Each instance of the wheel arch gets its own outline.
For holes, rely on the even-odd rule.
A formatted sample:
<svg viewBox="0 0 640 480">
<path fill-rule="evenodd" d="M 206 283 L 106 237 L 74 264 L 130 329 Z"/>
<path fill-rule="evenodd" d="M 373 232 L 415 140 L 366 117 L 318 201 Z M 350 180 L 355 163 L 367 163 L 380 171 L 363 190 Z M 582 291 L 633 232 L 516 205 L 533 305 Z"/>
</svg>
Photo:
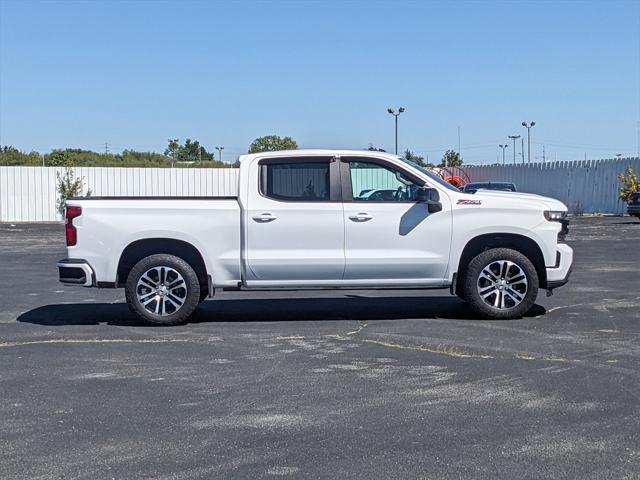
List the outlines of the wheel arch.
<svg viewBox="0 0 640 480">
<path fill-rule="evenodd" d="M 129 244 L 123 251 L 118 262 L 116 284 L 118 287 L 122 287 L 126 284 L 126 279 L 130 271 L 137 262 L 148 256 L 156 254 L 167 254 L 174 255 L 182 259 L 191 265 L 195 272 L 201 285 L 206 287 L 208 284 L 208 276 L 205 262 L 201 254 L 197 248 L 191 244 L 183 240 L 163 238 L 149 238 L 135 241 Z"/>
<path fill-rule="evenodd" d="M 527 257 L 532 263 L 536 269 L 539 281 L 539 288 L 546 288 L 547 284 L 545 262 L 542 250 L 536 241 L 523 235 L 508 233 L 491 233 L 477 236 L 469 240 L 462 251 L 457 268 L 456 275 L 455 293 L 459 293 L 462 288 L 462 284 L 467 266 L 472 259 L 483 251 L 494 248 L 509 248 L 518 251 Z"/>
</svg>

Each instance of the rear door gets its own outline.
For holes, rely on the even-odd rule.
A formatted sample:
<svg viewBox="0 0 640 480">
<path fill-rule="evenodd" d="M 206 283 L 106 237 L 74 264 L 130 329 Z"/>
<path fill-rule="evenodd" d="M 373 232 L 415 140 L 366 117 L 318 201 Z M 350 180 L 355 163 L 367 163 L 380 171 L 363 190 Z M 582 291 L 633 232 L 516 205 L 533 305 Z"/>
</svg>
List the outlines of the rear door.
<svg viewBox="0 0 640 480">
<path fill-rule="evenodd" d="M 429 214 L 427 204 L 414 201 L 416 191 L 424 182 L 390 162 L 374 158 L 352 157 L 341 157 L 341 167 L 343 186 L 345 230 L 345 280 L 370 280 L 372 284 L 416 284 L 441 285 L 447 270 L 451 238 L 451 207 L 448 197 L 441 195 L 442 211 Z"/>
<path fill-rule="evenodd" d="M 344 272 L 344 227 L 343 208 L 340 198 L 339 165 L 332 157 L 297 157 L 285 158 L 265 158 L 259 162 L 258 186 L 259 195 L 250 195 L 248 200 L 246 282 L 250 287 L 277 281 L 279 286 L 286 286 L 286 282 L 302 285 L 341 280 Z"/>
</svg>

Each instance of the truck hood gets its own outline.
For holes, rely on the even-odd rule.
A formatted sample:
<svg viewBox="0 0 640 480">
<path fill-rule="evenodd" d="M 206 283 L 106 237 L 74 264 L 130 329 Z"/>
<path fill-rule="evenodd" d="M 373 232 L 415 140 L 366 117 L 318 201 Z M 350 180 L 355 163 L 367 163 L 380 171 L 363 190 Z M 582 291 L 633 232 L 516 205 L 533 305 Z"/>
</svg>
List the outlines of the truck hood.
<svg viewBox="0 0 640 480">
<path fill-rule="evenodd" d="M 484 190 L 480 189 L 475 194 L 475 196 L 479 196 L 485 198 L 492 198 L 498 200 L 508 201 L 509 199 L 514 200 L 520 200 L 529 203 L 537 203 L 546 210 L 561 211 L 567 211 L 567 207 L 560 201 L 552 198 L 535 194 L 516 192 L 511 192 L 491 190 Z"/>
</svg>

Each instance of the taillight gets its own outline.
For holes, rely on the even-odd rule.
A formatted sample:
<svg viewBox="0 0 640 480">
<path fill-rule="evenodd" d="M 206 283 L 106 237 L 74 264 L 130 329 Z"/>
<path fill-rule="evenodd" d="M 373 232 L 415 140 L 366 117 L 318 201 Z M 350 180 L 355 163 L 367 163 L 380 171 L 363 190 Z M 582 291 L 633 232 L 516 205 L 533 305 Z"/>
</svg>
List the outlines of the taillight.
<svg viewBox="0 0 640 480">
<path fill-rule="evenodd" d="M 77 206 L 66 206 L 65 222 L 66 242 L 67 246 L 75 246 L 77 242 L 77 231 L 73 223 L 73 219 L 80 216 L 82 213 L 81 207 Z"/>
</svg>

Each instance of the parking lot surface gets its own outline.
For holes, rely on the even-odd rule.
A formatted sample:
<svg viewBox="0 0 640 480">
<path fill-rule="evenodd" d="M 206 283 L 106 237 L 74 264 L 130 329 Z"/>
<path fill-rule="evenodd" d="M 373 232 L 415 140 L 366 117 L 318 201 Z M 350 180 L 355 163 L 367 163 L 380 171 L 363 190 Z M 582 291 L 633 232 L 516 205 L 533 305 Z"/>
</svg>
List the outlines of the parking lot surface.
<svg viewBox="0 0 640 480">
<path fill-rule="evenodd" d="M 62 225 L 0 225 L 0 257 L 3 279 L 0 296 L 0 478 L 173 479 L 228 478 L 422 478 L 437 479 L 640 478 L 640 223 L 627 217 L 573 218 L 568 242 L 576 249 L 572 280 L 549 298 L 541 292 L 534 310 L 524 319 L 504 321 L 479 320 L 463 302 L 444 291 L 381 291 L 226 293 L 202 305 L 191 324 L 169 328 L 140 326 L 123 303 L 123 291 L 66 287 L 57 282 L 56 260 L 65 256 Z"/>
</svg>

